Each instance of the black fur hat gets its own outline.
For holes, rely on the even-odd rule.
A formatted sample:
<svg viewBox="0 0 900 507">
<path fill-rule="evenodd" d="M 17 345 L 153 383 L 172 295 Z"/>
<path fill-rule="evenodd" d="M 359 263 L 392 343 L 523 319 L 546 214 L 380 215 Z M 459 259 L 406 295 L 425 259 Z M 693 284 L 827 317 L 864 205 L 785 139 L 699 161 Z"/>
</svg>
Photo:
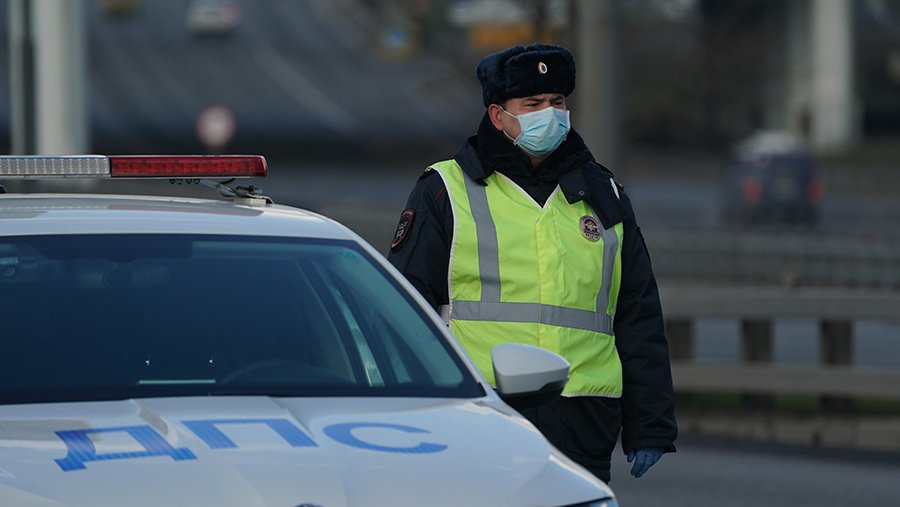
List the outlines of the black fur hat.
<svg viewBox="0 0 900 507">
<path fill-rule="evenodd" d="M 568 50 L 560 46 L 545 44 L 532 44 L 528 46 L 518 45 L 486 56 L 477 66 L 476 75 L 482 87 L 484 105 L 488 106 L 493 103 L 501 103 L 511 98 L 519 98 L 544 93 L 561 93 L 567 97 L 574 89 L 576 68 L 574 58 Z"/>
</svg>

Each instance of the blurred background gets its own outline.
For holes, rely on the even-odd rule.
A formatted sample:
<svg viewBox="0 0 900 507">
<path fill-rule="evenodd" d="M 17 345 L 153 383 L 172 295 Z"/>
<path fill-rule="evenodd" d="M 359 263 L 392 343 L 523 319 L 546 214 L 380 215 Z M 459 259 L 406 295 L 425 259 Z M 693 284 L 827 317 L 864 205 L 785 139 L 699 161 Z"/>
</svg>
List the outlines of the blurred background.
<svg viewBox="0 0 900 507">
<path fill-rule="evenodd" d="M 476 127 L 483 110 L 473 68 L 484 55 L 518 43 L 551 42 L 570 47 L 579 63 L 577 91 L 570 97 L 574 126 L 587 138 L 598 160 L 612 169 L 638 203 L 639 218 L 644 226 L 712 233 L 766 229 L 766 233 L 863 235 L 885 248 L 897 233 L 900 149 L 900 3 L 896 0 L 261 0 L 1 0 L 0 15 L 0 151 L 11 153 L 261 153 L 273 162 L 275 175 L 328 166 L 385 179 L 390 175 L 414 176 L 431 162 L 449 157 Z M 851 276 L 844 267 L 831 274 L 742 268 L 722 274 L 708 261 L 695 267 L 714 278 L 728 273 L 753 281 L 899 286 L 900 275 L 892 269 Z M 681 256 L 657 255 L 661 273 L 690 266 Z M 392 227 L 363 235 L 383 247 Z M 404 197 L 413 181 L 406 179 L 388 184 Z M 315 190 L 306 198 L 326 198 L 306 205 L 324 206 L 334 199 Z M 391 206 L 403 208 L 392 194 Z"/>
<path fill-rule="evenodd" d="M 900 504 L 897 477 L 900 452 L 900 0 L 2 0 L 0 20 L 0 152 L 18 154 L 79 154 L 253 153 L 267 156 L 271 176 L 255 184 L 280 203 L 307 207 L 345 223 L 385 253 L 407 195 L 422 170 L 433 162 L 449 158 L 477 126 L 484 109 L 473 68 L 484 55 L 513 45 L 547 41 L 568 46 L 578 61 L 578 84 L 569 101 L 574 127 L 584 135 L 598 160 L 612 170 L 632 198 L 662 288 L 684 443 L 678 456 L 665 458 L 638 489 L 623 469 L 614 472 L 613 486 L 632 504 L 735 505 L 815 505 L 847 497 L 854 506 Z M 189 185 L 62 182 L 55 189 L 207 194 Z M 741 481 L 747 472 L 777 489 L 765 494 Z"/>
</svg>

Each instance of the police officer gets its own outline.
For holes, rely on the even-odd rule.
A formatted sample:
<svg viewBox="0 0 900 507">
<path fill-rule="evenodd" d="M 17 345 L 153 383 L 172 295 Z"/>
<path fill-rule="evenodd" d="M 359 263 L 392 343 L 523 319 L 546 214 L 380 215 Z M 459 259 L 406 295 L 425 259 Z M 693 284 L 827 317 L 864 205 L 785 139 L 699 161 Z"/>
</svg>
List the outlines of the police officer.
<svg viewBox="0 0 900 507">
<path fill-rule="evenodd" d="M 668 350 L 657 286 L 646 247 L 628 198 L 609 170 L 597 163 L 580 136 L 571 127 L 566 98 L 575 87 L 575 63 L 571 53 L 561 46 L 537 44 L 512 47 L 485 57 L 476 68 L 486 110 L 475 135 L 467 139 L 453 158 L 429 166 L 413 188 L 391 243 L 388 258 L 443 316 L 482 372 L 493 382 L 489 351 L 497 344 L 513 341 L 548 348 L 570 360 L 570 378 L 562 396 L 552 404 L 522 411 L 555 446 L 606 482 L 610 480 L 610 457 L 621 432 L 622 445 L 635 477 L 641 477 L 665 452 L 673 452 L 677 432 Z"/>
</svg>

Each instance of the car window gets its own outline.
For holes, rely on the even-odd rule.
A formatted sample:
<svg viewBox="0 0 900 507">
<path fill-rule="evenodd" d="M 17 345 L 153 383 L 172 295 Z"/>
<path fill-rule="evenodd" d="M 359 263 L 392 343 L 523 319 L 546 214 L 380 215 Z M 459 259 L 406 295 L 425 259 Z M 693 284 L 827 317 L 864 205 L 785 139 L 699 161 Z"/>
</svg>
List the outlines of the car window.
<svg viewBox="0 0 900 507">
<path fill-rule="evenodd" d="M 191 235 L 59 235 L 0 238 L 0 345 L 0 403 L 117 399 L 159 396 L 256 394 L 279 396 L 409 396 L 472 397 L 484 392 L 434 325 L 408 295 L 368 254 L 352 242 L 254 237 Z"/>
</svg>

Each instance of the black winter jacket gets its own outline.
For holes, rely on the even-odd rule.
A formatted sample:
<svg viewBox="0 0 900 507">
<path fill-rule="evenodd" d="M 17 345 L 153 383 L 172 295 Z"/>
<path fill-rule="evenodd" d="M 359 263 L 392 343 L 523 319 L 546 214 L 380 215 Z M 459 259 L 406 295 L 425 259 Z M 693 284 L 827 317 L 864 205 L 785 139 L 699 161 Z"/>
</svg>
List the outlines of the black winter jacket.
<svg viewBox="0 0 900 507">
<path fill-rule="evenodd" d="M 542 205 L 558 184 L 569 203 L 587 200 L 605 228 L 623 221 L 622 277 L 614 324 L 617 350 L 623 367 L 622 424 L 623 451 L 654 447 L 673 453 L 677 429 L 668 349 L 657 285 L 645 243 L 635 218 L 630 201 L 621 186 L 613 187 L 612 172 L 597 163 L 579 135 L 572 129 L 563 144 L 534 169 L 527 156 L 495 130 L 485 114 L 477 135 L 468 138 L 454 157 L 467 176 L 480 183 L 495 170 L 510 178 Z M 388 258 L 435 308 L 448 303 L 448 268 L 453 229 L 452 209 L 442 179 L 429 169 L 419 179 L 412 191 L 391 245 Z"/>
</svg>

